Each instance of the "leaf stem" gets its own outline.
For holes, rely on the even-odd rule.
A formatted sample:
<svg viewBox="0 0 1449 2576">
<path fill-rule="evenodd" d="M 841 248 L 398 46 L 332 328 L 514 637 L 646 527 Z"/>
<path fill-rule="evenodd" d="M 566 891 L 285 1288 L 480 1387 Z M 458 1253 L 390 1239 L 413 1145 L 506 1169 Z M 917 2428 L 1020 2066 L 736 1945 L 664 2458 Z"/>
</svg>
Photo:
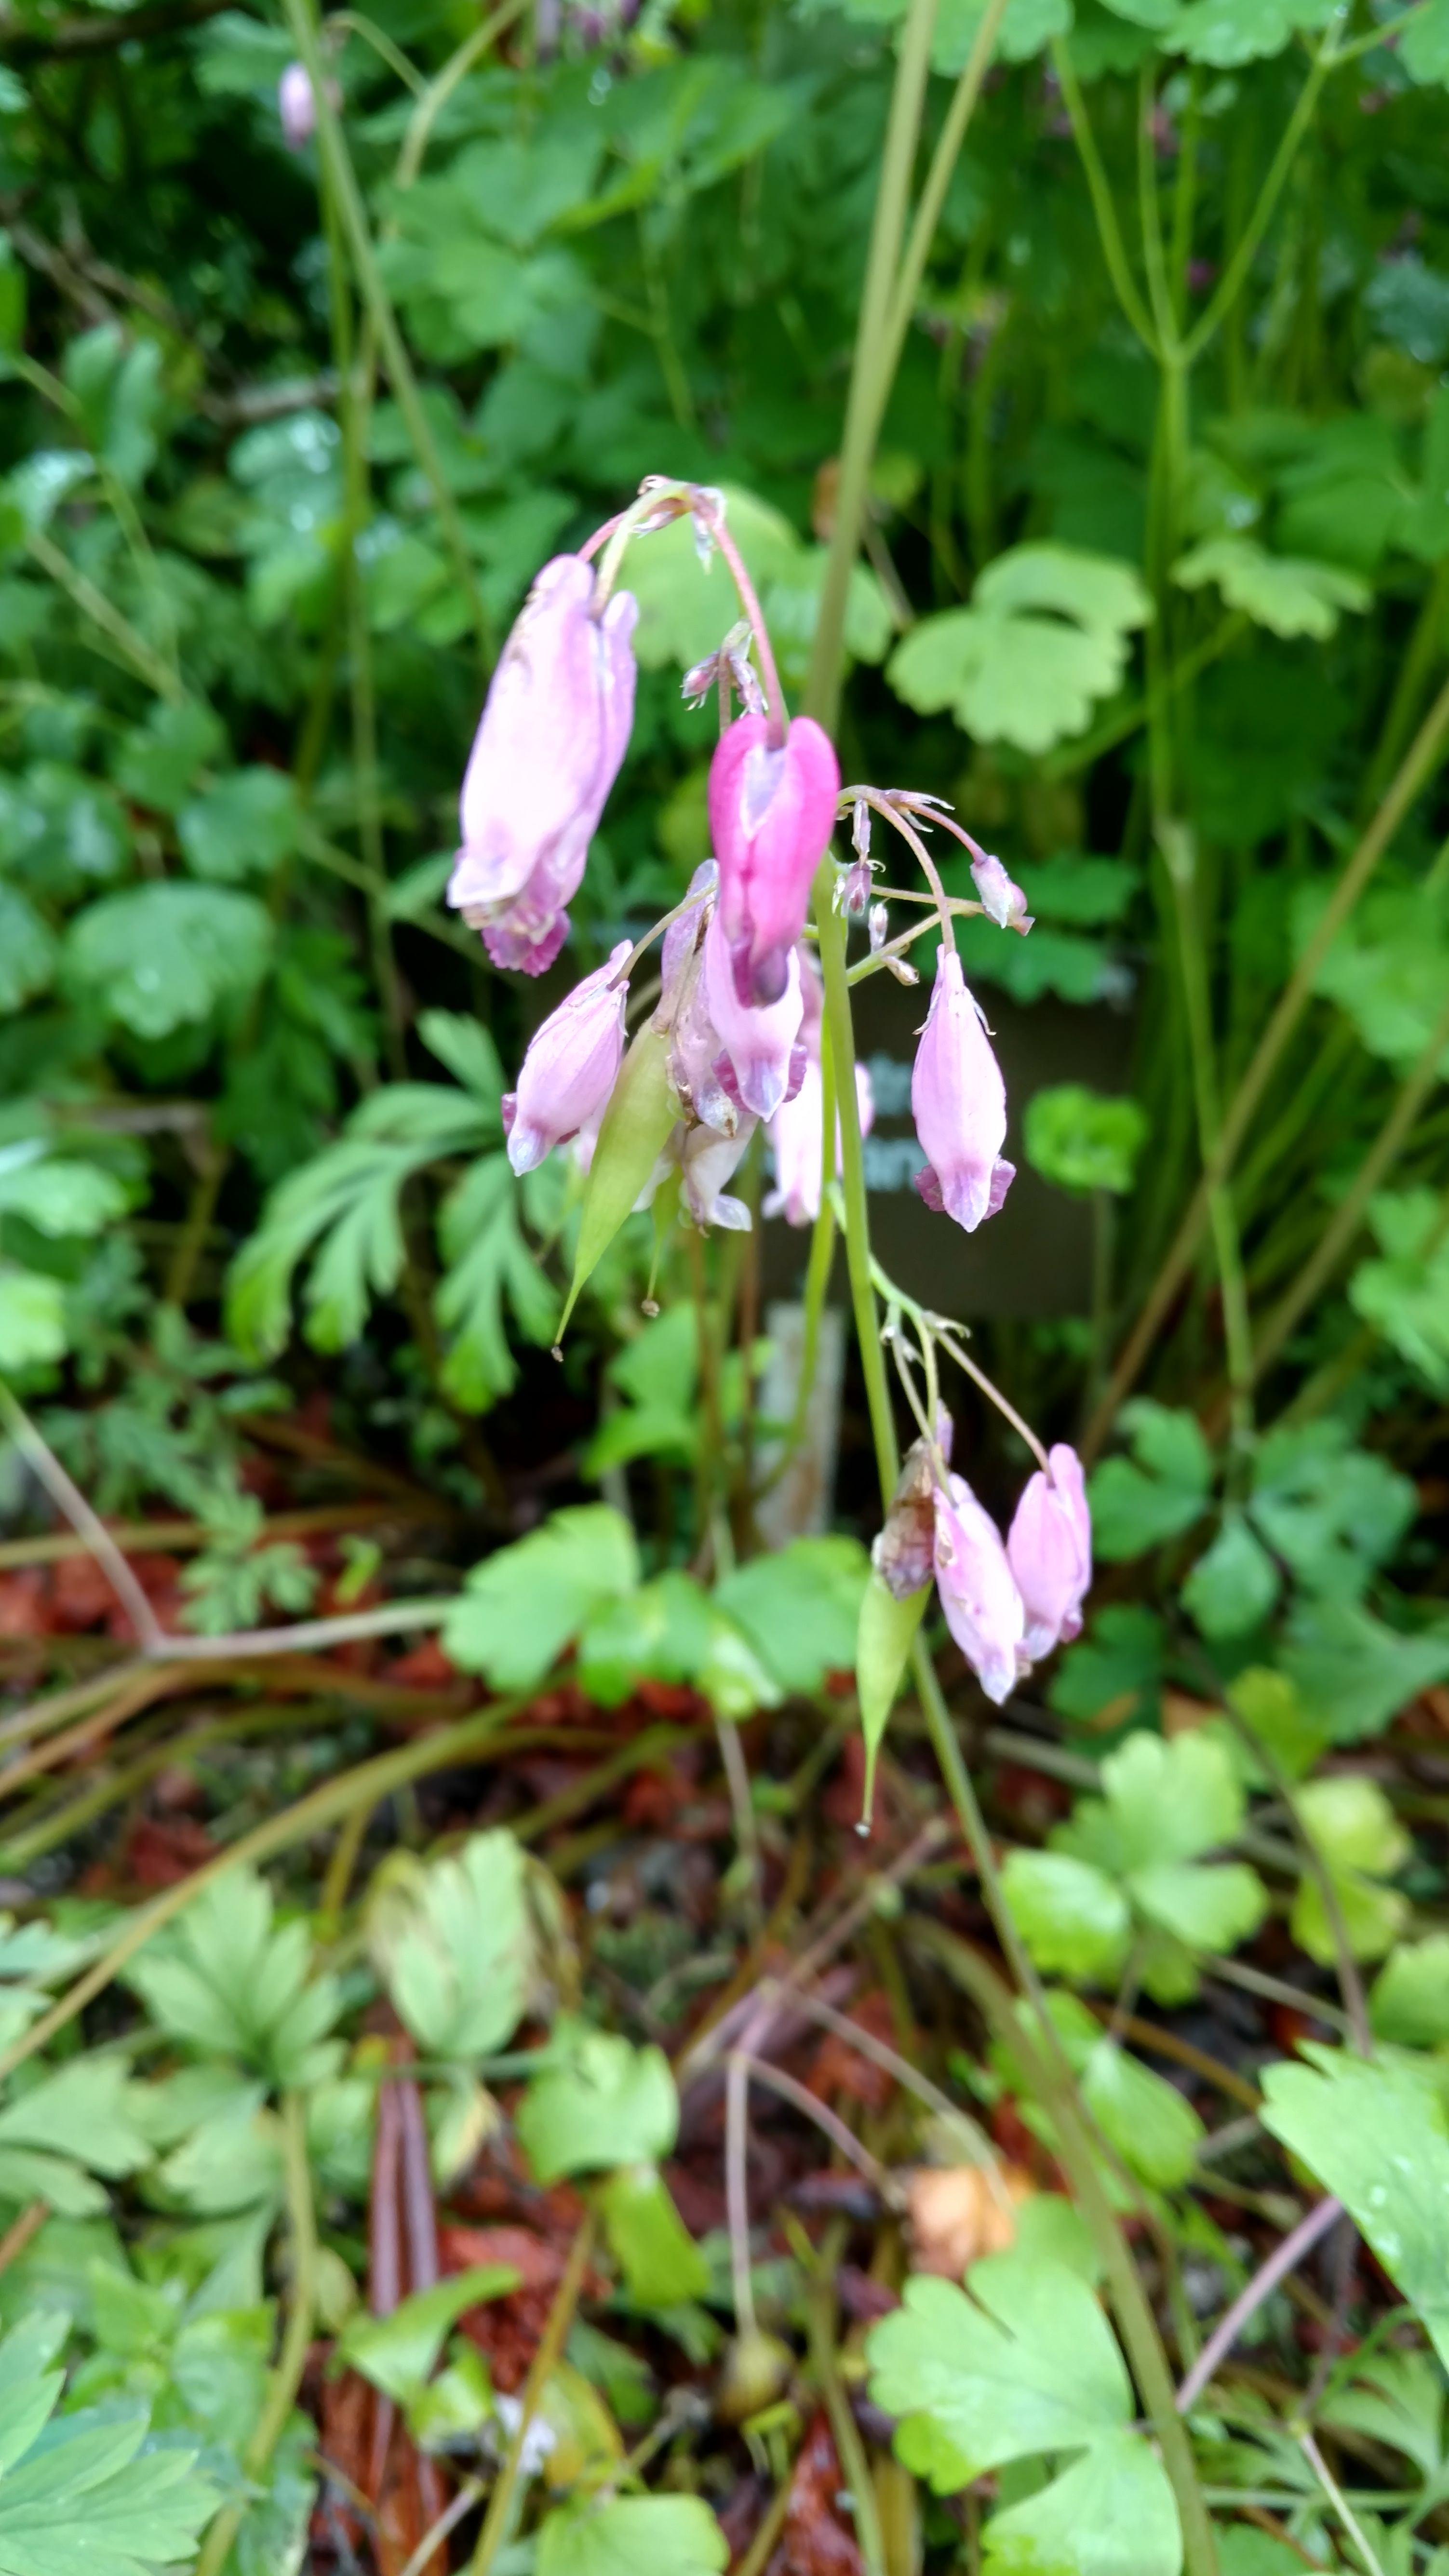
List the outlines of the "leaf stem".
<svg viewBox="0 0 1449 2576">
<path fill-rule="evenodd" d="M 586 2211 L 577 2230 L 530 2368 L 522 2395 L 518 2427 L 492 2493 L 471 2564 L 471 2576 L 487 2576 L 502 2545 L 522 2468 L 528 2435 L 549 2378 L 561 2356 L 585 2280 L 596 2231 L 596 2214 L 591 2208 Z"/>
<path fill-rule="evenodd" d="M 287 2322 L 276 2367 L 271 2376 L 262 2410 L 243 2457 L 243 2469 L 250 2481 L 260 2481 L 270 2464 L 293 2409 L 313 2337 L 317 2295 L 317 2237 L 306 2141 L 304 2096 L 290 2091 L 280 2105 L 286 2201 L 290 2226 L 292 2262 Z M 212 2523 L 196 2562 L 195 2576 L 220 2576 L 248 2507 L 235 2503 Z"/>
<path fill-rule="evenodd" d="M 1341 2204 L 1329 2195 L 1315 2204 L 1262 2264 L 1219 2321 L 1179 2388 L 1175 2401 L 1178 2412 L 1186 2417 L 1249 2321 L 1281 2281 L 1302 2261 L 1342 2214 Z"/>
</svg>

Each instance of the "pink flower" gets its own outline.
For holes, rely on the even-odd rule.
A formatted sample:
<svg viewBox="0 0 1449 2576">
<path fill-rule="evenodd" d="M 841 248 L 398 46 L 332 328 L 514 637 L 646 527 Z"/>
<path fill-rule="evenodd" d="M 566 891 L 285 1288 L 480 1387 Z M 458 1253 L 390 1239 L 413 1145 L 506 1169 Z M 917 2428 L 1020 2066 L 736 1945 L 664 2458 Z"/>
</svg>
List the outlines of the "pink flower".
<svg viewBox="0 0 1449 2576">
<path fill-rule="evenodd" d="M 1012 881 L 999 858 L 989 854 L 978 854 L 971 862 L 971 874 L 979 897 L 987 916 L 999 926 L 1013 929 L 1024 935 L 1033 927 L 1033 917 L 1026 912 L 1026 898 L 1021 888 Z"/>
<path fill-rule="evenodd" d="M 829 737 L 808 717 L 794 720 L 782 744 L 772 744 L 767 717 L 749 712 L 730 725 L 720 739 L 711 766 L 708 797 L 712 840 L 720 868 L 720 911 L 739 1004 L 769 1007 L 785 994 L 791 952 L 803 929 L 813 873 L 830 840 L 839 788 L 839 768 Z"/>
<path fill-rule="evenodd" d="M 594 571 L 578 557 L 559 556 L 543 568 L 508 639 L 492 681 L 464 778 L 461 800 L 462 841 L 447 897 L 482 934 L 494 964 L 538 975 L 553 961 L 568 931 L 567 907 L 581 880 L 590 842 L 627 746 L 633 716 L 635 667 L 630 639 L 638 609 L 630 593 L 615 593 L 599 619 L 591 613 Z"/>
<path fill-rule="evenodd" d="M 695 1126 L 682 1133 L 680 1159 L 683 1177 L 682 1208 L 702 1230 L 715 1227 L 733 1231 L 751 1231 L 750 1208 L 742 1201 L 726 1194 L 724 1187 L 739 1164 L 754 1133 L 757 1121 L 752 1117 L 744 1117 L 732 1135 L 722 1135 L 705 1126 Z"/>
<path fill-rule="evenodd" d="M 821 1198 L 823 1126 L 822 1075 L 817 1057 L 808 1058 L 800 1090 L 776 1112 L 769 1131 L 774 1153 L 776 1186 L 763 1201 L 763 1213 L 767 1218 L 783 1213 L 792 1227 L 813 1223 L 819 1212 Z M 869 1133 L 875 1113 L 869 1068 L 857 1062 L 854 1072 L 861 1134 Z M 836 1174 L 840 1171 L 840 1130 L 837 1116 L 836 1137 Z"/>
<path fill-rule="evenodd" d="M 1026 1610 L 1025 1651 L 1033 1662 L 1047 1654 L 1056 1644 L 1074 1639 L 1082 1631 L 1081 1604 L 1092 1580 L 1091 1523 L 1081 1465 L 1071 1446 L 1057 1443 L 1048 1454 L 1048 1473 L 1036 1472 L 1024 1488 L 1007 1538 L 1007 1555 Z"/>
<path fill-rule="evenodd" d="M 280 80 L 278 95 L 278 109 L 283 138 L 288 149 L 294 152 L 301 150 L 312 137 L 316 126 L 316 102 L 310 77 L 302 62 L 293 61 L 286 66 Z"/>
<path fill-rule="evenodd" d="M 578 1134 L 600 1115 L 618 1075 L 623 1053 L 626 985 L 611 988 L 611 981 L 631 952 L 629 941 L 616 945 L 608 961 L 584 979 L 538 1029 L 528 1047 L 515 1094 L 504 1097 L 502 1109 L 511 1167 L 520 1176 L 536 1167 L 555 1146 Z"/>
<path fill-rule="evenodd" d="M 939 954 L 931 1003 L 913 1069 L 912 1110 L 919 1142 L 930 1159 L 914 1183 L 928 1207 L 948 1214 L 969 1233 L 1000 1209 L 1015 1168 L 1000 1158 L 1006 1130 L 1006 1090 L 977 1004 L 965 985 L 958 955 L 943 946 Z"/>
<path fill-rule="evenodd" d="M 946 1493 L 937 1488 L 935 1500 L 935 1570 L 941 1604 L 950 1629 L 989 1698 L 998 1705 L 1006 1700 L 1018 1679 L 1025 1622 L 1024 1606 L 998 1529 L 963 1478 L 951 1472 Z"/>
<path fill-rule="evenodd" d="M 766 1006 L 751 1006 L 740 1001 L 721 911 L 715 912 L 704 937 L 702 983 L 710 1020 L 718 1034 L 726 1063 L 714 1069 L 729 1091 L 732 1076 L 740 1107 L 766 1119 L 773 1116 L 803 1075 L 804 1059 L 793 1061 L 804 1009 L 799 961 L 792 947 L 785 953 L 784 976 L 775 999 Z"/>
</svg>

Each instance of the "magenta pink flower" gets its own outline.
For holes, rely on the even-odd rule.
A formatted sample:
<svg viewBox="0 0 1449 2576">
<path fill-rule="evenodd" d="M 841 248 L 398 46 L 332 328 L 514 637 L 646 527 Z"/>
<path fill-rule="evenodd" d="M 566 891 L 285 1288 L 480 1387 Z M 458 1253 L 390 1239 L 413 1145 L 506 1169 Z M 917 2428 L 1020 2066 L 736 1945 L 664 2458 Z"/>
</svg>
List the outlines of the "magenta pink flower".
<svg viewBox="0 0 1449 2576">
<path fill-rule="evenodd" d="M 784 743 L 772 743 L 766 716 L 746 713 L 727 728 L 715 750 L 709 782 L 709 810 L 713 847 L 720 866 L 720 912 L 739 1004 L 758 1007 L 776 1004 L 785 992 L 793 947 L 803 931 L 813 873 L 830 840 L 839 789 L 839 767 L 829 737 L 809 718 L 793 720 Z"/>
<path fill-rule="evenodd" d="M 1080 1461 L 1071 1446 L 1057 1443 L 1048 1454 L 1048 1473 L 1035 1472 L 1023 1490 L 1007 1539 L 1008 1560 L 1026 1610 L 1025 1651 L 1033 1662 L 1048 1654 L 1056 1644 L 1074 1639 L 1082 1629 L 1081 1606 L 1092 1577 L 1091 1522 Z"/>
<path fill-rule="evenodd" d="M 988 917 L 999 926 L 1013 929 L 1024 935 L 1033 927 L 1033 917 L 1026 912 L 1026 898 L 1021 888 L 1012 881 L 999 858 L 983 852 L 971 860 L 971 873 L 979 898 Z"/>
<path fill-rule="evenodd" d="M 508 639 L 492 681 L 464 778 L 461 800 L 462 839 L 447 898 L 482 935 L 494 964 L 538 975 L 553 961 L 568 931 L 567 907 L 581 880 L 590 842 L 627 746 L 633 716 L 635 667 L 630 639 L 638 609 L 630 593 L 615 593 L 598 619 L 592 613 L 594 573 L 579 557 L 561 555 L 543 568 Z"/>
<path fill-rule="evenodd" d="M 616 945 L 608 961 L 584 979 L 540 1026 L 528 1047 L 515 1094 L 505 1096 L 502 1107 L 510 1164 L 521 1175 L 535 1168 L 553 1148 L 587 1128 L 601 1113 L 619 1072 L 623 1051 L 627 986 L 611 984 L 630 952 L 629 941 Z"/>
<path fill-rule="evenodd" d="M 941 1604 L 950 1629 L 989 1698 L 999 1706 L 1010 1695 L 1023 1665 L 1024 1606 L 997 1526 L 959 1475 L 948 1475 L 948 1494 L 936 1489 L 934 1563 Z"/>
<path fill-rule="evenodd" d="M 726 1063 L 714 1068 L 729 1090 L 728 1075 L 732 1075 L 740 1107 L 760 1117 L 772 1118 L 805 1072 L 803 1051 L 796 1062 L 796 1044 L 804 1009 L 799 961 L 792 947 L 785 954 L 785 975 L 776 998 L 766 1006 L 751 1006 L 740 1001 L 721 913 L 716 910 L 704 937 L 702 985 L 710 1019 L 718 1034 Z"/>
<path fill-rule="evenodd" d="M 927 1168 L 916 1176 L 915 1185 L 929 1208 L 948 1214 L 969 1233 L 1000 1208 L 1015 1171 L 1000 1155 L 1006 1128 L 1006 1090 L 978 1006 L 965 984 L 958 955 L 944 946 L 939 953 L 931 1003 L 913 1069 L 912 1108 L 918 1139 L 928 1158 Z"/>
<path fill-rule="evenodd" d="M 794 1227 L 813 1223 L 820 1209 L 823 1153 L 823 1084 L 818 1057 L 809 1057 L 799 1091 L 776 1111 L 769 1130 L 775 1161 L 775 1187 L 763 1200 L 763 1213 L 767 1218 L 780 1214 Z M 868 1134 L 873 1123 L 874 1103 L 869 1069 L 862 1063 L 855 1064 L 855 1081 L 861 1134 Z M 837 1115 L 835 1171 L 840 1172 L 840 1129 Z"/>
</svg>

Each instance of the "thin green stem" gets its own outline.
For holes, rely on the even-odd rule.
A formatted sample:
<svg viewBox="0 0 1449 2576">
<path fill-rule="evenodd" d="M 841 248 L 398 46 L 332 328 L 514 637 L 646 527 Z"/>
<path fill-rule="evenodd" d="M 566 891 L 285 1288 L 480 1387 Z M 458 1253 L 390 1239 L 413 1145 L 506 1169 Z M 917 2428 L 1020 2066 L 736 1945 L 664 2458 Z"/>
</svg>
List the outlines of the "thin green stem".
<svg viewBox="0 0 1449 2576">
<path fill-rule="evenodd" d="M 1209 1170 L 1220 1138 L 1220 1115 L 1205 959 L 1196 903 L 1196 840 L 1186 823 L 1163 822 L 1158 835 L 1173 897 L 1200 1154 L 1205 1173 Z M 1221 1295 L 1229 1377 L 1232 1437 L 1239 1461 L 1251 1443 L 1254 1361 L 1248 1297 L 1235 1209 L 1226 1177 L 1208 1181 L 1208 1214 Z"/>
<path fill-rule="evenodd" d="M 342 129 L 329 95 L 319 43 L 306 0 L 283 0 L 288 26 L 313 86 L 321 153 L 335 197 L 362 298 L 372 318 L 381 354 L 421 469 L 431 489 L 441 528 L 468 606 L 482 660 L 486 664 L 492 653 L 491 627 L 450 486 L 443 469 L 389 295 L 380 272 L 365 209 Z"/>
<path fill-rule="evenodd" d="M 174 669 L 70 559 L 43 530 L 31 530 L 25 537 L 25 549 L 53 582 L 66 593 L 80 613 L 106 638 L 124 665 L 169 704 L 181 704 L 187 692 Z"/>
<path fill-rule="evenodd" d="M 957 83 L 921 193 L 892 294 L 879 360 L 879 402 L 883 413 L 913 315 L 915 303 L 950 184 L 978 100 L 1008 0 L 987 0 L 965 65 Z"/>
<path fill-rule="evenodd" d="M 1154 56 L 1146 57 L 1139 76 L 1137 131 L 1137 165 L 1139 212 L 1145 269 L 1156 337 L 1164 361 L 1177 345 L 1177 333 L 1161 227 L 1156 166 L 1154 111 L 1155 105 Z"/>
<path fill-rule="evenodd" d="M 462 80 L 493 44 L 526 10 L 530 0 L 505 0 L 457 49 L 424 92 L 408 126 L 395 174 L 395 186 L 401 190 L 411 187 L 419 175 L 437 119 Z"/>
<path fill-rule="evenodd" d="M 1053 41 L 1052 58 L 1091 198 L 1100 243 L 1110 279 L 1125 318 L 1151 356 L 1158 359 L 1161 353 L 1150 315 L 1131 272 L 1111 192 L 1069 48 L 1063 38 Z"/>
<path fill-rule="evenodd" d="M 504 2542 L 513 2502 L 521 2474 L 527 2438 L 549 2378 L 561 2356 L 584 2283 L 593 2246 L 596 2223 L 594 2211 L 587 2210 L 576 2232 L 570 2253 L 530 2367 L 522 2397 L 518 2427 L 492 2493 L 471 2564 L 471 2576 L 487 2576 Z"/>
<path fill-rule="evenodd" d="M 1271 221 L 1324 82 L 1339 59 L 1333 26 L 1329 28 L 1321 43 L 1250 216 L 1210 302 L 1183 344 L 1183 358 L 1190 368 L 1201 355 L 1235 303 Z"/>
<path fill-rule="evenodd" d="M 242 2458 L 244 2473 L 254 2483 L 263 2480 L 296 2403 L 315 2328 L 317 2303 L 317 2236 L 306 2141 L 305 2097 L 288 2092 L 281 2105 L 284 2182 L 291 2243 L 291 2265 L 286 2328 L 259 2419 Z M 235 2504 L 222 2513 L 210 2527 L 196 2562 L 195 2576 L 220 2576 L 247 2509 Z"/>
</svg>

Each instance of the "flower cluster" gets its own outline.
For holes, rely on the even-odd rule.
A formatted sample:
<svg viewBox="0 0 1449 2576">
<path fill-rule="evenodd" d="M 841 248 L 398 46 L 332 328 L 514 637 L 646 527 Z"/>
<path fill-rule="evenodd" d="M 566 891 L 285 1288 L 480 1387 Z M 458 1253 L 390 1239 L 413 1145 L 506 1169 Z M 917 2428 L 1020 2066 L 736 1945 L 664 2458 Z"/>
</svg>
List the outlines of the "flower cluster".
<svg viewBox="0 0 1449 2576">
<path fill-rule="evenodd" d="M 876 1573 L 896 1598 L 908 1598 L 934 1577 L 946 1622 L 987 1696 L 998 1704 L 1057 1645 L 1081 1633 L 1081 1605 L 1091 1582 L 1091 1523 L 1080 1463 L 1071 1447 L 1058 1443 L 1027 1482 L 1005 1539 L 964 1478 L 950 1470 L 950 1418 L 940 1415 L 934 1441 L 923 1436 L 909 1451 L 886 1523 L 872 1550 Z"/>
</svg>

